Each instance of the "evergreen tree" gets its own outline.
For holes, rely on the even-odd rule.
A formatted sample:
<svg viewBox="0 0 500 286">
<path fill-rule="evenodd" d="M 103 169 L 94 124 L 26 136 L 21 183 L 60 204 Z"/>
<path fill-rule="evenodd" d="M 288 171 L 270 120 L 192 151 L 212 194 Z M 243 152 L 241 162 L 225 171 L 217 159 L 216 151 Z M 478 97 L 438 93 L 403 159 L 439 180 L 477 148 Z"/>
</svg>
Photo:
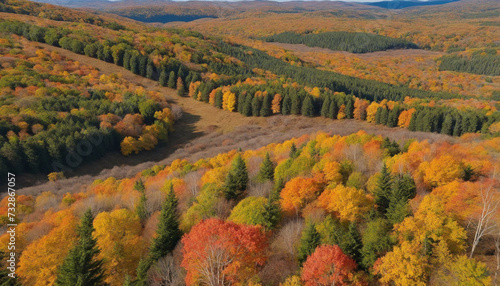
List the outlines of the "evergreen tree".
<svg viewBox="0 0 500 286">
<path fill-rule="evenodd" d="M 346 118 L 351 119 L 354 117 L 354 99 L 352 96 L 348 96 L 348 97 L 345 104 L 345 110 Z"/>
<path fill-rule="evenodd" d="M 295 90 L 294 88 L 290 96 L 291 102 L 291 111 L 290 109 L 291 114 L 295 115 L 299 115 L 301 111 L 301 103 L 300 99 Z"/>
<path fill-rule="evenodd" d="M 389 221 L 393 224 L 399 223 L 403 221 L 405 217 L 409 216 L 411 214 L 410 209 L 408 203 L 409 200 L 415 197 L 416 193 L 416 187 L 415 183 L 413 179 L 410 175 L 406 174 L 405 175 L 401 175 L 394 178 L 393 186 L 391 195 L 389 199 L 389 204 L 386 215 Z"/>
<path fill-rule="evenodd" d="M 271 182 L 274 178 L 274 165 L 270 158 L 270 154 L 268 153 L 267 152 L 265 158 L 260 167 L 259 175 L 261 179 L 266 180 L 271 180 Z"/>
<path fill-rule="evenodd" d="M 283 99 L 282 108 L 281 110 L 283 115 L 287 115 L 291 114 L 291 110 L 292 102 L 290 97 L 287 93 Z"/>
<path fill-rule="evenodd" d="M 300 245 L 298 251 L 298 260 L 300 264 L 304 263 L 309 255 L 313 253 L 314 251 L 320 244 L 321 237 L 320 236 L 316 229 L 315 224 L 309 222 L 302 234 Z"/>
<path fill-rule="evenodd" d="M 169 77 L 167 84 L 168 87 L 171 88 L 176 88 L 176 76 L 174 71 L 171 71 Z"/>
<path fill-rule="evenodd" d="M 386 125 L 387 125 L 388 119 L 388 109 L 386 108 L 382 108 L 380 115 L 379 124 Z"/>
<path fill-rule="evenodd" d="M 246 190 L 249 178 L 247 168 L 245 163 L 240 154 L 238 154 L 236 158 L 233 160 L 231 168 L 226 178 L 224 190 L 224 194 L 226 199 L 231 200 L 235 200 L 239 198 L 242 193 Z"/>
<path fill-rule="evenodd" d="M 252 100 L 253 96 L 250 94 L 249 94 L 245 97 L 246 96 L 241 96 L 242 98 L 244 97 L 244 103 L 242 107 L 242 114 L 246 116 L 251 116 L 252 114 Z"/>
<path fill-rule="evenodd" d="M 361 236 L 354 222 L 351 222 L 348 227 L 348 230 L 343 240 L 343 248 L 344 253 L 348 255 L 358 263 L 360 263 L 362 259 L 360 251 L 361 251 L 362 245 Z"/>
<path fill-rule="evenodd" d="M 391 249 L 392 245 L 390 236 L 391 226 L 385 219 L 381 218 L 377 218 L 373 220 L 368 222 L 362 236 L 362 243 L 363 245 L 361 250 L 362 258 L 361 265 L 364 269 L 368 269 L 372 267 L 377 258 L 383 255 Z"/>
<path fill-rule="evenodd" d="M 131 55 L 129 63 L 130 69 L 130 71 L 134 73 L 135 74 L 139 74 L 139 64 L 138 59 L 136 54 L 132 54 L 132 57 Z"/>
<path fill-rule="evenodd" d="M 260 116 L 265 117 L 267 117 L 271 115 L 271 97 L 267 94 L 266 94 L 263 99 L 262 106 L 260 112 Z"/>
<path fill-rule="evenodd" d="M 222 90 L 219 89 L 216 93 L 215 96 L 215 107 L 220 108 L 218 109 L 222 109 L 223 95 Z"/>
<path fill-rule="evenodd" d="M 164 87 L 168 85 L 168 74 L 166 70 L 167 69 L 162 69 L 162 70 L 159 77 L 159 84 Z"/>
<path fill-rule="evenodd" d="M 146 77 L 149 79 L 154 79 L 155 68 L 152 60 L 148 58 L 146 70 Z"/>
<path fill-rule="evenodd" d="M 70 251 L 60 268 L 55 285 L 81 286 L 90 285 L 107 285 L 104 282 L 104 275 L 103 262 L 97 258 L 99 251 L 96 239 L 91 235 L 94 231 L 92 214 L 89 208 L 84 214 L 77 231 L 79 237 L 77 243 Z"/>
<path fill-rule="evenodd" d="M 447 114 L 445 117 L 445 118 L 442 125 L 441 131 L 440 133 L 448 135 L 453 135 L 453 117 L 451 114 Z"/>
<path fill-rule="evenodd" d="M 184 79 L 186 75 L 185 76 L 185 72 L 182 64 L 181 66 L 180 64 L 179 69 L 177 73 L 177 76 L 183 79 Z"/>
<path fill-rule="evenodd" d="M 281 218 L 280 192 L 276 189 L 272 190 L 267 201 L 267 203 L 265 206 L 265 218 L 266 224 L 264 225 L 268 230 L 276 228 Z"/>
<path fill-rule="evenodd" d="M 330 96 L 327 95 L 324 101 L 323 102 L 321 110 L 321 116 L 324 117 L 328 117 L 331 101 Z"/>
<path fill-rule="evenodd" d="M 312 117 L 314 116 L 314 107 L 311 96 L 306 96 L 306 97 L 303 102 L 301 112 L 301 114 L 305 116 Z"/>
<path fill-rule="evenodd" d="M 254 96 L 251 103 L 252 107 L 252 116 L 259 116 L 260 114 L 261 102 L 259 97 L 258 96 Z"/>
<path fill-rule="evenodd" d="M 380 176 L 377 182 L 377 187 L 374 194 L 375 196 L 375 203 L 380 213 L 385 214 L 389 205 L 389 201 L 391 193 L 391 179 L 392 181 L 391 175 L 384 161 L 384 164 Z"/>
<path fill-rule="evenodd" d="M 453 131 L 453 136 L 457 136 L 457 137 L 462 135 L 462 116 L 458 115 L 455 119 L 455 125 Z"/>
<path fill-rule="evenodd" d="M 150 250 L 151 256 L 154 260 L 157 260 L 171 252 L 176 246 L 182 235 L 179 229 L 179 225 L 177 213 L 178 200 L 173 189 L 173 185 L 170 185 L 169 191 L 161 211 L 158 224 L 157 235 L 153 242 Z"/>
<path fill-rule="evenodd" d="M 131 55 L 129 51 L 127 50 L 126 50 L 123 57 L 123 67 L 128 70 L 130 70 L 130 61 Z"/>
<path fill-rule="evenodd" d="M 327 118 L 328 117 L 332 119 L 336 119 L 338 114 L 338 105 L 336 100 L 334 99 L 332 99 L 330 105 Z"/>
<path fill-rule="evenodd" d="M 143 180 L 139 180 L 134 184 L 134 189 L 139 191 L 141 194 L 139 201 L 136 207 L 136 213 L 143 223 L 147 218 L 147 213 L 146 206 L 147 198 L 145 194 L 145 187 L 142 181 Z"/>
<path fill-rule="evenodd" d="M 289 154 L 289 156 L 291 159 L 295 159 L 298 155 L 298 150 L 295 144 L 296 143 L 292 143 Z"/>
</svg>

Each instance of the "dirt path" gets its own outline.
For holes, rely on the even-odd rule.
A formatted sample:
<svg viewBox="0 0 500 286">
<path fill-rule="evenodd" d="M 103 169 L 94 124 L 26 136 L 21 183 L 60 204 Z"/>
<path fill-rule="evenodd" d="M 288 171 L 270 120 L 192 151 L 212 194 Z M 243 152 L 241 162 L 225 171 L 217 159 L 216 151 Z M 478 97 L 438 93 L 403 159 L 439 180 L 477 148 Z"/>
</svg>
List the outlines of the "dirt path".
<svg viewBox="0 0 500 286">
<path fill-rule="evenodd" d="M 177 96 L 175 90 L 168 88 L 160 87 L 157 82 L 138 76 L 121 67 L 59 48 L 43 44 L 38 44 L 44 48 L 56 51 L 66 57 L 98 68 L 102 74 L 120 73 L 123 78 L 135 84 L 144 86 L 147 90 L 155 90 L 166 96 L 169 102 L 183 107 L 184 115 L 174 126 L 175 130 L 170 136 L 168 144 L 151 151 L 143 152 L 138 155 L 125 157 L 118 152 L 112 152 L 100 159 L 83 165 L 67 175 L 68 179 L 62 180 L 56 183 L 47 182 L 46 176 L 26 174 L 19 175 L 18 186 L 20 193 L 27 194 L 35 194 L 45 191 L 50 191 L 62 193 L 80 190 L 97 179 L 103 179 L 112 176 L 118 179 L 131 176 L 143 170 L 158 164 L 168 164 L 177 158 L 186 158 L 193 161 L 201 158 L 208 157 L 237 148 L 248 149 L 256 149 L 274 142 L 280 142 L 295 137 L 320 131 L 329 132 L 333 134 L 347 135 L 363 129 L 367 132 L 390 137 L 396 140 L 405 140 L 410 138 L 427 139 L 431 141 L 442 140 L 452 140 L 452 138 L 444 135 L 420 132 L 411 132 L 405 129 L 384 127 L 354 120 L 333 120 L 322 118 L 309 118 L 298 116 L 273 116 L 268 118 L 256 117 L 246 117 L 240 114 L 220 110 L 208 104 L 196 101 L 190 98 Z"/>
</svg>

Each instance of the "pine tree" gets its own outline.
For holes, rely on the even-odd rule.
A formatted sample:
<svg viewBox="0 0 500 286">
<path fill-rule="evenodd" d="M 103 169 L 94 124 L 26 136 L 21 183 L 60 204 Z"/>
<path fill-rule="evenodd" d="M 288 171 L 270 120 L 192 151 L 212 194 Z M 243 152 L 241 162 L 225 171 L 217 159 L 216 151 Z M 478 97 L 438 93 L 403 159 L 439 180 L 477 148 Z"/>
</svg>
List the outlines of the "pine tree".
<svg viewBox="0 0 500 286">
<path fill-rule="evenodd" d="M 336 100 L 332 98 L 329 109 L 327 118 L 328 117 L 332 119 L 336 119 L 338 114 L 338 104 Z"/>
<path fill-rule="evenodd" d="M 309 223 L 306 227 L 302 234 L 300 245 L 298 251 L 298 260 L 300 264 L 304 263 L 309 255 L 313 253 L 314 251 L 320 244 L 321 237 L 317 231 L 315 226 L 313 223 Z"/>
<path fill-rule="evenodd" d="M 313 104 L 312 97 L 307 95 L 303 102 L 301 112 L 302 115 L 309 117 L 313 117 L 314 115 L 314 106 Z"/>
<path fill-rule="evenodd" d="M 299 115 L 301 111 L 301 103 L 300 99 L 295 90 L 293 90 L 290 96 L 291 102 L 291 111 L 290 109 L 291 114 L 295 115 Z"/>
<path fill-rule="evenodd" d="M 249 178 L 247 168 L 245 163 L 240 154 L 238 154 L 236 158 L 233 160 L 231 168 L 226 178 L 224 190 L 224 194 L 226 199 L 231 200 L 235 200 L 239 198 L 242 193 L 246 190 Z"/>
<path fill-rule="evenodd" d="M 443 134 L 450 135 L 450 137 L 453 133 L 453 117 L 451 114 L 447 114 L 445 117 L 445 118 L 442 125 L 441 132 L 439 132 Z"/>
<path fill-rule="evenodd" d="M 351 119 L 354 117 L 354 99 L 352 96 L 348 96 L 347 101 L 346 99 L 345 110 L 346 118 Z"/>
<path fill-rule="evenodd" d="M 218 109 L 222 109 L 223 95 L 222 90 L 219 89 L 216 93 L 215 96 L 215 107 L 220 108 Z"/>
<path fill-rule="evenodd" d="M 159 77 L 159 84 L 164 87 L 167 86 L 168 82 L 168 74 L 166 70 L 167 69 L 162 69 L 162 70 Z"/>
<path fill-rule="evenodd" d="M 392 181 L 391 175 L 384 161 L 384 164 L 380 176 L 377 182 L 377 187 L 374 194 L 375 196 L 375 203 L 379 212 L 385 214 L 389 205 L 389 200 L 391 193 L 391 179 Z"/>
<path fill-rule="evenodd" d="M 145 187 L 142 181 L 143 180 L 138 180 L 134 186 L 134 189 L 140 192 L 141 194 L 139 201 L 136 207 L 136 213 L 143 223 L 147 218 L 147 212 L 146 208 L 147 198 L 145 192 Z"/>
<path fill-rule="evenodd" d="M 178 201 L 173 189 L 173 186 L 171 185 L 160 214 L 156 236 L 152 243 L 150 250 L 150 257 L 155 261 L 159 260 L 162 257 L 172 252 L 180 239 L 182 235 L 179 226 L 177 211 Z"/>
<path fill-rule="evenodd" d="M 360 263 L 362 259 L 361 253 L 360 253 L 362 246 L 361 236 L 354 222 L 351 222 L 349 225 L 348 230 L 343 241 L 344 241 L 343 245 L 343 249 L 344 253 L 348 255 L 358 263 Z"/>
<path fill-rule="evenodd" d="M 148 58 L 146 70 L 146 77 L 149 79 L 154 79 L 155 68 L 152 60 Z"/>
<path fill-rule="evenodd" d="M 278 224 L 281 218 L 281 208 L 279 200 L 280 200 L 280 192 L 276 189 L 272 190 L 267 201 L 267 203 L 265 206 L 265 218 L 266 224 L 264 225 L 267 230 L 274 229 Z"/>
<path fill-rule="evenodd" d="M 242 114 L 246 116 L 251 116 L 252 114 L 252 95 L 248 94 L 245 98 L 244 105 L 243 103 L 242 110 Z M 243 97 L 242 95 L 241 97 Z"/>
<path fill-rule="evenodd" d="M 258 116 L 260 115 L 261 101 L 259 97 L 258 96 L 254 96 L 251 103 L 252 107 L 252 116 Z"/>
<path fill-rule="evenodd" d="M 259 174 L 261 179 L 266 180 L 271 180 L 271 182 L 274 178 L 274 165 L 270 158 L 270 154 L 268 153 L 267 152 L 265 158 L 260 167 L 260 169 Z"/>
<path fill-rule="evenodd" d="M 287 115 L 291 114 L 291 106 L 292 104 L 290 96 L 287 93 L 283 99 L 282 108 L 281 110 L 283 115 Z"/>
<path fill-rule="evenodd" d="M 295 144 L 296 143 L 292 143 L 289 154 L 289 156 L 291 159 L 295 159 L 296 158 L 298 154 L 298 150 Z"/>
<path fill-rule="evenodd" d="M 328 117 L 328 115 L 330 107 L 331 101 L 330 96 L 327 95 L 324 101 L 323 102 L 321 110 L 321 116 L 324 117 Z"/>
<path fill-rule="evenodd" d="M 59 269 L 59 273 L 55 284 L 58 285 L 78 286 L 93 285 L 107 285 L 104 282 L 104 275 L 103 262 L 97 258 L 99 251 L 96 239 L 91 235 L 94 231 L 92 214 L 89 208 L 84 214 L 77 231 L 79 237 L 77 242 L 73 249 L 71 249 L 68 255 Z"/>
<path fill-rule="evenodd" d="M 185 74 L 184 69 L 182 64 L 181 66 L 180 64 L 179 69 L 177 73 L 177 76 L 181 78 L 182 79 L 184 79 L 185 78 Z"/>
<path fill-rule="evenodd" d="M 171 71 L 169 77 L 167 84 L 168 87 L 171 88 L 175 88 L 176 86 L 176 76 L 174 71 Z"/>
<path fill-rule="evenodd" d="M 128 50 L 126 51 L 125 52 L 123 58 L 123 67 L 128 70 L 130 70 L 130 60 L 131 56 Z"/>
<path fill-rule="evenodd" d="M 261 109 L 260 112 L 260 116 L 263 117 L 267 117 L 271 115 L 271 98 L 268 94 L 264 96 Z"/>
</svg>

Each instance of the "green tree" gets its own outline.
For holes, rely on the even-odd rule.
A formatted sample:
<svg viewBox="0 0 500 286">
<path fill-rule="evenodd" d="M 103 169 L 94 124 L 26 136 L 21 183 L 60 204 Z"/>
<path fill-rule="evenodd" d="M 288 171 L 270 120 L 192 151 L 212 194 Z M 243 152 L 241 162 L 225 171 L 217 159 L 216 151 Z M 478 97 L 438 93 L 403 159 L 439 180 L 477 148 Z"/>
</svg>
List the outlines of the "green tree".
<svg viewBox="0 0 500 286">
<path fill-rule="evenodd" d="M 175 88 L 176 86 L 176 76 L 174 71 L 171 71 L 169 77 L 167 85 L 170 88 Z"/>
<path fill-rule="evenodd" d="M 364 269 L 368 269 L 372 267 L 377 258 L 383 256 L 387 252 L 391 250 L 392 245 L 391 240 L 389 235 L 391 227 L 389 223 L 385 219 L 381 218 L 375 218 L 377 219 L 368 222 L 362 236 L 362 247 L 361 252 L 362 258 L 361 265 Z"/>
<path fill-rule="evenodd" d="M 311 96 L 306 96 L 306 97 L 303 102 L 301 112 L 302 115 L 309 117 L 313 117 L 315 112 L 314 111 L 314 107 L 313 100 Z"/>
<path fill-rule="evenodd" d="M 221 91 L 220 89 L 216 92 L 215 97 L 215 106 L 220 109 L 222 109 L 223 97 L 222 89 Z"/>
<path fill-rule="evenodd" d="M 271 182 L 274 178 L 274 165 L 270 158 L 270 154 L 268 153 L 267 152 L 265 158 L 260 167 L 259 175 L 261 179 L 266 180 L 271 180 Z"/>
<path fill-rule="evenodd" d="M 324 101 L 323 102 L 321 110 L 321 116 L 324 117 L 328 117 L 328 115 L 330 107 L 331 101 L 330 96 L 327 95 Z"/>
<path fill-rule="evenodd" d="M 275 229 L 281 219 L 280 191 L 276 188 L 272 190 L 267 201 L 267 203 L 265 206 L 265 211 L 264 215 L 265 217 L 265 225 L 266 229 Z"/>
<path fill-rule="evenodd" d="M 282 108 L 281 110 L 283 115 L 288 115 L 292 112 L 291 111 L 292 102 L 290 97 L 287 93 L 283 99 Z"/>
<path fill-rule="evenodd" d="M 139 201 L 136 207 L 136 213 L 143 223 L 147 218 L 147 212 L 146 208 L 147 198 L 145 192 L 145 187 L 142 181 L 143 180 L 139 180 L 134 184 L 134 189 L 139 191 L 141 194 Z"/>
<path fill-rule="evenodd" d="M 379 179 L 378 177 L 377 186 L 374 193 L 375 199 L 375 203 L 379 212 L 385 214 L 389 205 L 390 201 L 389 201 L 391 194 L 391 183 L 392 177 L 385 163 L 385 161 Z"/>
<path fill-rule="evenodd" d="M 97 258 L 99 251 L 96 239 L 91 235 L 94 231 L 92 214 L 89 208 L 84 214 L 78 229 L 78 234 L 79 238 L 75 246 L 70 251 L 60 268 L 55 285 L 81 286 L 90 285 L 106 285 L 104 282 L 104 275 L 103 262 Z"/>
<path fill-rule="evenodd" d="M 238 154 L 236 158 L 233 160 L 231 168 L 226 178 L 224 189 L 224 194 L 226 199 L 231 200 L 235 200 L 239 198 L 242 193 L 246 190 L 249 178 L 247 168 L 245 163 L 240 154 Z"/>
<path fill-rule="evenodd" d="M 150 255 L 153 260 L 156 261 L 169 253 L 174 249 L 180 239 L 182 234 L 179 228 L 179 224 L 177 212 L 178 200 L 173 189 L 173 185 L 171 185 L 161 211 L 158 224 L 157 235 L 153 241 L 150 250 Z"/>
<path fill-rule="evenodd" d="M 348 255 L 358 263 L 360 263 L 362 259 L 360 251 L 361 251 L 362 245 L 361 236 L 354 222 L 351 222 L 348 227 L 348 230 L 343 240 L 342 247 L 341 247 L 344 253 Z"/>
<path fill-rule="evenodd" d="M 263 99 L 262 106 L 260 112 L 260 116 L 265 117 L 267 117 L 271 115 L 271 97 L 267 94 L 266 94 Z"/>
<path fill-rule="evenodd" d="M 168 81 L 168 74 L 166 70 L 167 69 L 162 69 L 162 70 L 159 77 L 159 83 L 160 85 L 165 87 L 166 85 L 167 87 Z"/>
<path fill-rule="evenodd" d="M 295 159 L 299 154 L 298 150 L 295 144 L 296 143 L 292 143 L 289 154 L 289 156 L 291 159 Z"/>
<path fill-rule="evenodd" d="M 320 244 L 321 237 L 316 228 L 314 223 L 308 223 L 304 231 L 303 231 L 298 252 L 298 260 L 301 265 L 307 258 Z"/>
<path fill-rule="evenodd" d="M 261 101 L 259 97 L 258 96 L 254 96 L 251 103 L 252 107 L 252 116 L 259 116 L 260 114 L 261 105 Z"/>
</svg>

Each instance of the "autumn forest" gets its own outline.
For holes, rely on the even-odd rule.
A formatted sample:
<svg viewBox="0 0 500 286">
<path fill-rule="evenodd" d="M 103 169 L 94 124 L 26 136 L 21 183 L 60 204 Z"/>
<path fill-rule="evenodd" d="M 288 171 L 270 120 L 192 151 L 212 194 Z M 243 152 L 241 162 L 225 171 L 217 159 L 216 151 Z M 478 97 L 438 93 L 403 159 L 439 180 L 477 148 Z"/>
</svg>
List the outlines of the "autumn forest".
<svg viewBox="0 0 500 286">
<path fill-rule="evenodd" d="M 445 4 L 395 8 L 351 2 L 195 1 L 76 1 L 39 3 L 23 0 L 0 0 L 0 185 L 0 285 L 134 285 L 283 286 L 360 285 L 497 285 L 500 281 L 500 5 L 495 0 L 461 0 Z"/>
</svg>

